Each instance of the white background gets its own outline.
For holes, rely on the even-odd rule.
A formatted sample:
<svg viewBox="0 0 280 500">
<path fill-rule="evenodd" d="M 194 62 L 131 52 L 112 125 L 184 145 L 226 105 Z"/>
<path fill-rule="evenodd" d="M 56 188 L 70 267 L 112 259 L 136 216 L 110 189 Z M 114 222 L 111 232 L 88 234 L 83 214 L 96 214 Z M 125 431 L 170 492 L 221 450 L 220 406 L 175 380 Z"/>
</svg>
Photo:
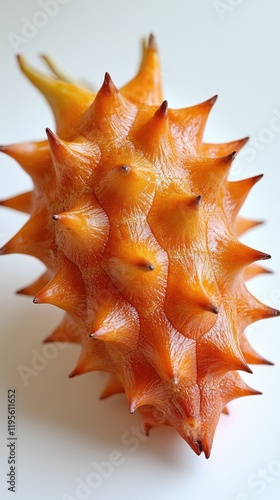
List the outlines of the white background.
<svg viewBox="0 0 280 500">
<path fill-rule="evenodd" d="M 0 498 L 5 500 L 14 497 L 7 490 L 6 480 L 7 466 L 6 396 L 8 387 L 17 387 L 18 442 L 17 447 L 17 498 L 24 500 L 132 499 L 223 500 L 277 500 L 280 494 L 280 449 L 279 404 L 280 360 L 279 320 L 273 319 L 258 323 L 250 330 L 250 340 L 257 351 L 275 362 L 275 367 L 255 366 L 253 375 L 243 376 L 249 384 L 263 392 L 263 396 L 235 400 L 230 406 L 230 417 L 221 417 L 210 459 L 196 456 L 171 428 L 156 429 L 147 440 L 124 443 L 140 423 L 139 415 L 129 415 L 123 396 L 117 396 L 100 403 L 98 396 L 106 378 L 104 374 L 92 373 L 70 380 L 67 376 L 74 367 L 78 354 L 78 347 L 57 348 L 55 358 L 46 360 L 49 353 L 41 342 L 60 320 L 61 312 L 50 306 L 34 306 L 31 298 L 17 296 L 13 293 L 36 278 L 42 271 L 42 265 L 31 257 L 15 255 L 0 257 L 1 386 L 0 465 L 1 473 Z M 194 105 L 218 93 L 219 97 L 209 119 L 205 139 L 221 142 L 250 135 L 252 139 L 244 153 L 238 156 L 232 175 L 233 180 L 264 172 L 264 178 L 254 189 L 243 210 L 245 216 L 266 220 L 266 224 L 248 234 L 244 242 L 273 255 L 267 266 L 276 273 L 252 280 L 250 287 L 261 300 L 276 307 L 280 306 L 279 260 L 280 78 L 280 0 L 226 0 L 222 2 L 207 0 L 70 0 L 59 6 L 57 14 L 16 47 L 11 41 L 11 33 L 21 36 L 26 20 L 38 22 L 42 8 L 37 0 L 1 0 L 0 32 L 1 36 L 0 141 L 5 143 L 44 138 L 47 125 L 53 128 L 52 116 L 42 97 L 20 73 L 15 60 L 15 52 L 20 51 L 41 69 L 40 53 L 48 52 L 75 78 L 83 77 L 97 88 L 101 85 L 104 72 L 108 70 L 119 87 L 134 75 L 140 56 L 142 38 L 153 32 L 159 43 L 166 97 L 171 107 Z M 2 155 L 0 161 L 0 199 L 30 189 L 30 180 L 11 159 Z M 77 489 L 96 470 L 92 464 L 108 461 L 114 449 L 119 452 L 121 465 L 115 466 L 97 488 Z M 0 236 L 2 245 L 22 226 L 27 218 L 3 207 L 0 212 Z M 28 378 L 27 386 L 17 371 L 20 365 L 32 368 L 38 355 L 45 360 L 45 367 Z"/>
</svg>

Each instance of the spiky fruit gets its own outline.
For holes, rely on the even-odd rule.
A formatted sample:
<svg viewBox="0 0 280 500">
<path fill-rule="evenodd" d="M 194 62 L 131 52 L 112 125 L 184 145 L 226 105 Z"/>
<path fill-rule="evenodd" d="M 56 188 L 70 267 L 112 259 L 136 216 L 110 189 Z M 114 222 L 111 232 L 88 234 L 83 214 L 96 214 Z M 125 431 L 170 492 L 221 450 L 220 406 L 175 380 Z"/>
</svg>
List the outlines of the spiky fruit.
<svg viewBox="0 0 280 500">
<path fill-rule="evenodd" d="M 81 343 L 81 354 L 71 377 L 99 369 L 110 374 L 101 398 L 125 392 L 130 412 L 140 409 L 146 431 L 161 424 L 171 424 L 198 455 L 203 451 L 209 457 L 213 436 L 221 413 L 231 399 L 258 393 L 243 382 L 237 371 L 252 372 L 247 363 L 269 363 L 252 349 L 244 333 L 245 328 L 254 321 L 279 315 L 278 311 L 259 302 L 246 288 L 244 280 L 266 270 L 253 262 L 269 258 L 268 254 L 249 248 L 237 239 L 240 234 L 259 223 L 239 217 L 238 213 L 250 190 L 261 176 L 233 182 L 226 178 L 235 155 L 248 139 L 222 144 L 203 144 L 203 133 L 206 121 L 216 97 L 193 107 L 167 110 L 167 102 L 163 101 L 159 60 L 153 35 L 145 49 L 139 74 L 118 91 L 107 72 L 98 94 L 63 79 L 54 68 L 54 77 L 45 76 L 32 69 L 21 56 L 19 62 L 22 71 L 47 99 L 54 113 L 57 129 L 56 134 L 47 129 L 47 140 L 1 147 L 2 151 L 15 159 L 32 178 L 35 190 L 5 201 L 1 204 L 32 214 L 27 223 L 1 250 L 1 254 L 22 253 L 38 257 L 46 266 L 46 273 L 20 293 L 35 295 L 34 303 L 50 303 L 66 311 L 63 321 L 46 340 Z M 53 65 L 45 58 L 52 70 Z"/>
</svg>

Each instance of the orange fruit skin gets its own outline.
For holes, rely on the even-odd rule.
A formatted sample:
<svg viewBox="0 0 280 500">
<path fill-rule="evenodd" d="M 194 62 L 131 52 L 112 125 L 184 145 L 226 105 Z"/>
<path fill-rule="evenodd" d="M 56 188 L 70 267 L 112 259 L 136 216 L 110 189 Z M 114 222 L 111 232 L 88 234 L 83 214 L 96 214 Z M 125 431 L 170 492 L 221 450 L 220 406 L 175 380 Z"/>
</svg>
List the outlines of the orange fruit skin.
<svg viewBox="0 0 280 500">
<path fill-rule="evenodd" d="M 279 315 L 278 311 L 259 302 L 246 288 L 245 280 L 268 271 L 254 263 L 270 256 L 246 246 L 238 240 L 239 235 L 261 222 L 242 218 L 238 213 L 251 189 L 261 176 L 233 182 L 228 180 L 229 170 L 236 154 L 246 142 L 247 138 L 224 144 L 203 143 L 203 132 L 216 96 L 198 105 L 182 109 L 169 109 L 163 95 L 159 57 L 155 40 L 152 34 L 145 47 L 139 73 L 118 91 L 108 72 L 97 94 L 61 78 L 45 76 L 35 70 L 20 56 L 19 63 L 24 74 L 44 95 L 53 111 L 56 123 L 56 133 L 47 129 L 47 140 L 0 147 L 2 151 L 15 159 L 34 181 L 34 191 L 1 201 L 1 205 L 30 213 L 29 221 L 1 250 L 1 254 L 22 253 L 37 257 L 46 265 L 46 273 L 19 293 L 35 296 L 34 303 L 49 303 L 63 309 L 66 313 L 61 323 L 45 341 L 50 342 L 64 341 L 80 343 L 81 351 L 77 364 L 70 377 L 96 370 L 109 372 L 109 380 L 100 398 L 125 392 L 130 413 L 139 408 L 146 432 L 161 424 L 172 425 L 198 455 L 202 452 L 209 457 L 215 431 L 221 412 L 227 412 L 226 404 L 235 398 L 259 393 L 243 383 L 238 371 L 252 372 L 248 364 L 269 363 L 250 347 L 244 331 L 254 321 Z"/>
</svg>

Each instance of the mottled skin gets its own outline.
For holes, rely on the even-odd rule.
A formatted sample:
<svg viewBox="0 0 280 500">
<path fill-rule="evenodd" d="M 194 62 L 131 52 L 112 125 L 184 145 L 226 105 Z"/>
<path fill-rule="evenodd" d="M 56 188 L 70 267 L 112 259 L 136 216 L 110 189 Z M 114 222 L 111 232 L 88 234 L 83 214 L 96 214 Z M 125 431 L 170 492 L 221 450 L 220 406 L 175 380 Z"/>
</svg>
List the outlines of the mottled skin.
<svg viewBox="0 0 280 500">
<path fill-rule="evenodd" d="M 81 354 L 71 376 L 100 369 L 111 374 L 101 398 L 125 391 L 130 413 L 139 408 L 147 432 L 159 424 L 172 425 L 198 455 L 202 452 L 209 457 L 215 429 L 221 413 L 229 401 L 238 397 L 258 393 L 243 382 L 237 370 L 251 371 L 247 363 L 269 363 L 252 349 L 244 333 L 245 328 L 254 321 L 279 315 L 278 311 L 259 302 L 246 288 L 245 280 L 267 270 L 253 263 L 270 256 L 246 246 L 237 239 L 240 234 L 261 222 L 239 218 L 238 213 L 252 187 L 261 176 L 234 182 L 227 181 L 229 169 L 236 154 L 248 138 L 224 144 L 203 144 L 204 127 L 216 97 L 193 107 L 169 110 L 163 98 L 159 60 L 155 39 L 151 36 L 145 48 L 139 74 L 118 91 L 107 72 L 102 86 L 97 94 L 64 79 L 46 56 L 45 60 L 54 72 L 53 78 L 39 73 L 20 56 L 19 63 L 23 72 L 43 94 L 52 108 L 56 123 L 56 134 L 47 129 L 47 140 L 0 147 L 2 151 L 14 158 L 32 178 L 35 190 L 1 202 L 2 205 L 31 213 L 28 222 L 1 250 L 1 254 L 22 253 L 38 257 L 46 266 L 46 274 L 20 292 L 34 297 L 34 303 L 50 303 L 65 310 L 64 320 L 45 341 L 65 341 L 81 343 Z"/>
</svg>

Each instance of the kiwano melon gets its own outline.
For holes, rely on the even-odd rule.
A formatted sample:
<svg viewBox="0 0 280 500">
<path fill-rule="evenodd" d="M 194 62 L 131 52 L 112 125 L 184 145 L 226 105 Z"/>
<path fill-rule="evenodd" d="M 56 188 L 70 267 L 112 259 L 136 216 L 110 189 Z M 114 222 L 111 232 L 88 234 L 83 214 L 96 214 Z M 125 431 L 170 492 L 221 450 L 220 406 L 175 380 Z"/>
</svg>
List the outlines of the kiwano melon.
<svg viewBox="0 0 280 500">
<path fill-rule="evenodd" d="M 46 265 L 46 271 L 41 277 L 19 292 L 33 297 L 36 304 L 51 303 L 65 311 L 62 322 L 45 341 L 50 342 L 64 341 L 78 343 L 81 347 L 79 358 L 70 377 L 96 370 L 109 373 L 101 399 L 117 393 L 125 393 L 130 413 L 140 410 L 146 432 L 161 424 L 172 425 L 196 453 L 209 457 L 214 434 L 221 412 L 227 412 L 226 404 L 235 398 L 259 393 L 244 383 L 238 371 L 251 372 L 250 364 L 270 363 L 253 350 L 244 333 L 247 326 L 258 320 L 279 315 L 279 311 L 261 303 L 246 288 L 246 279 L 267 271 L 254 262 L 270 258 L 268 254 L 244 245 L 237 237 L 260 222 L 239 217 L 239 211 L 251 189 L 261 176 L 229 182 L 228 174 L 235 155 L 246 142 L 247 138 L 228 143 L 212 144 L 202 142 L 205 125 L 216 96 L 196 106 L 170 110 L 162 92 L 160 64 L 155 38 L 151 35 L 145 47 L 139 73 L 128 83 L 118 90 L 107 72 L 98 94 L 65 78 L 48 57 L 44 57 L 54 75 L 50 77 L 40 73 L 19 56 L 20 69 L 46 98 L 54 113 L 56 132 L 47 129 L 47 140 L 2 146 L 1 151 L 14 158 L 31 177 L 34 185 L 34 190 L 6 200 L 0 204 L 31 214 L 28 222 L 1 250 L 1 254 L 21 253 L 36 257 Z"/>
</svg>

